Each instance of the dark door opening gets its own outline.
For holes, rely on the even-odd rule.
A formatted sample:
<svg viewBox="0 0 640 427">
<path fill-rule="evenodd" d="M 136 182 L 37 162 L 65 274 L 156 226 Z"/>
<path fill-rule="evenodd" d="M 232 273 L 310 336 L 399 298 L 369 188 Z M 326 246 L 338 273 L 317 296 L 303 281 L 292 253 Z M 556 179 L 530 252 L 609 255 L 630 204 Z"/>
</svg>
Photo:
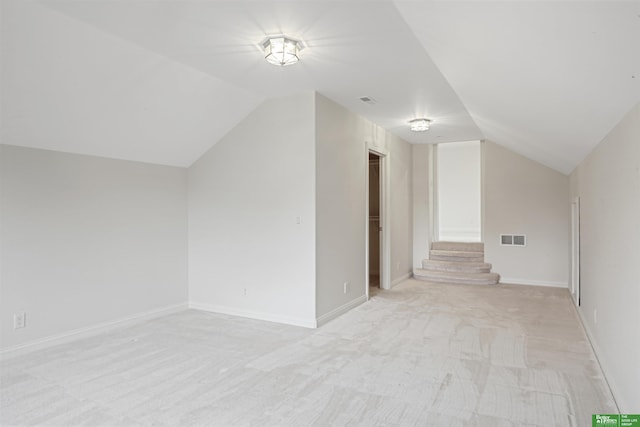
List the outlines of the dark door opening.
<svg viewBox="0 0 640 427">
<path fill-rule="evenodd" d="M 370 290 L 374 289 L 376 290 L 380 288 L 381 268 L 381 233 L 382 229 L 381 225 L 380 204 L 381 199 L 380 194 L 381 189 L 380 180 L 380 156 L 370 152 L 368 158 L 369 190 L 369 205 L 368 207 L 369 221 L 369 282 Z"/>
</svg>

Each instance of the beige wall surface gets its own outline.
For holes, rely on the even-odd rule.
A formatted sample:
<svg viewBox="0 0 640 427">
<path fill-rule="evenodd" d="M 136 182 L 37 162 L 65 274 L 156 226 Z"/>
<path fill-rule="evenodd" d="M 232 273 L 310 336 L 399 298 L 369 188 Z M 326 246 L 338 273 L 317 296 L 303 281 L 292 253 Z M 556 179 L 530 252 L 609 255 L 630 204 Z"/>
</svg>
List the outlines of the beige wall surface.
<svg viewBox="0 0 640 427">
<path fill-rule="evenodd" d="M 189 168 L 189 304 L 196 308 L 310 327 L 315 326 L 315 207 L 314 94 L 309 92 L 294 96 L 266 101 Z"/>
<path fill-rule="evenodd" d="M 391 283 L 394 285 L 407 278 L 412 274 L 413 256 L 412 252 L 413 248 L 413 225 L 412 156 L 411 145 L 403 140 L 385 131 L 383 133 L 385 137 L 374 140 L 374 144 L 384 144 L 391 156 L 390 169 L 390 200 L 391 222 L 391 255 L 390 259 L 391 277 Z"/>
<path fill-rule="evenodd" d="M 2 349 L 23 345 L 29 345 L 42 340 L 180 304 L 187 304 L 187 224 L 186 169 L 42 150 L 0 145 L 0 228 L 2 237 L 0 247 L 0 283 L 1 343 Z M 13 330 L 12 314 L 23 311 L 27 314 L 27 328 Z"/>
<path fill-rule="evenodd" d="M 392 135 L 320 94 L 316 94 L 316 199 L 317 217 L 316 304 L 317 316 L 321 317 L 365 295 L 366 253 L 366 182 L 368 146 L 386 151 L 389 156 L 390 181 L 391 255 L 390 266 L 392 283 L 410 274 L 412 262 L 411 247 L 412 242 L 411 195 L 411 145 Z M 343 287 L 344 282 L 350 282 L 349 291 L 345 295 Z"/>
<path fill-rule="evenodd" d="M 390 200 L 391 222 L 391 254 L 390 265 L 392 286 L 398 283 L 411 275 L 413 262 L 413 243 L 412 239 L 413 233 L 413 223 L 412 158 L 412 152 L 410 144 L 384 130 L 384 138 L 374 139 L 374 145 L 383 144 L 387 149 L 391 158 L 390 167 Z"/>
<path fill-rule="evenodd" d="M 431 210 L 429 204 L 430 195 L 429 182 L 429 159 L 431 150 L 429 145 L 423 144 L 414 144 L 412 147 L 412 205 L 413 213 L 412 217 L 413 227 L 413 269 L 422 268 L 422 260 L 428 258 L 431 240 L 430 217 Z"/>
<path fill-rule="evenodd" d="M 568 200 L 569 186 L 569 178 L 565 175 L 510 151 L 494 143 L 484 142 L 484 226 L 485 260 L 493 265 L 493 271 L 501 275 L 501 282 L 506 283 L 543 285 L 567 287 L 569 262 L 567 249 L 569 242 L 570 204 Z M 500 234 L 526 234 L 526 247 L 500 246 Z"/>
<path fill-rule="evenodd" d="M 571 174 L 571 198 L 580 197 L 580 262 L 581 304 L 579 311 L 622 413 L 640 413 L 640 105 L 639 103 Z"/>
<path fill-rule="evenodd" d="M 365 295 L 365 232 L 366 192 L 365 181 L 367 169 L 367 156 L 364 136 L 367 129 L 365 120 L 321 95 L 316 93 L 316 205 L 317 209 L 316 240 L 316 316 L 320 317 L 344 305 Z M 342 291 L 345 281 L 349 283 L 347 294 Z"/>
</svg>

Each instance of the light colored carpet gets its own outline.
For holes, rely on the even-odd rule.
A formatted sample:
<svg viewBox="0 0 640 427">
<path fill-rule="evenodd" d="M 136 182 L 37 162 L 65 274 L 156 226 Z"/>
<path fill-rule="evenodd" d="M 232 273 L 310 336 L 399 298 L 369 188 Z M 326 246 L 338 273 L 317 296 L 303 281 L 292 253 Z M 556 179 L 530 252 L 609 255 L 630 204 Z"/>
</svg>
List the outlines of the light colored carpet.
<svg viewBox="0 0 640 427">
<path fill-rule="evenodd" d="M 0 423 L 4 426 L 310 426 L 591 426 L 591 413 L 616 413 L 614 403 L 565 289 L 503 285 L 481 286 L 434 284 L 409 280 L 390 291 L 381 291 L 370 301 L 317 330 L 312 330 L 190 310 L 124 329 L 1 362 Z"/>
</svg>

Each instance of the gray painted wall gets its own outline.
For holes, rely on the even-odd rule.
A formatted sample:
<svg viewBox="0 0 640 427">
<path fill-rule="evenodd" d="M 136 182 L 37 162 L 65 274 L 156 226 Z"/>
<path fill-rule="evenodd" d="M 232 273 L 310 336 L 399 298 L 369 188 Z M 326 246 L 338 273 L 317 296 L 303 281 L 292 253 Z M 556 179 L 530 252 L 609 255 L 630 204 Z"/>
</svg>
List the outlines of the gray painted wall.
<svg viewBox="0 0 640 427">
<path fill-rule="evenodd" d="M 1 265 L 0 279 L 1 347 L 5 349 L 45 338 L 179 304 L 187 304 L 187 240 L 186 169 L 42 150 L 0 145 L 0 193 Z M 13 330 L 13 314 L 20 311 L 27 312 L 27 328 Z"/>
<path fill-rule="evenodd" d="M 625 413 L 640 411 L 640 103 L 626 116 L 579 166 L 571 174 L 571 198 L 580 197 L 581 212 L 580 227 L 581 238 L 580 253 L 581 306 L 579 311 L 621 411 Z"/>
</svg>

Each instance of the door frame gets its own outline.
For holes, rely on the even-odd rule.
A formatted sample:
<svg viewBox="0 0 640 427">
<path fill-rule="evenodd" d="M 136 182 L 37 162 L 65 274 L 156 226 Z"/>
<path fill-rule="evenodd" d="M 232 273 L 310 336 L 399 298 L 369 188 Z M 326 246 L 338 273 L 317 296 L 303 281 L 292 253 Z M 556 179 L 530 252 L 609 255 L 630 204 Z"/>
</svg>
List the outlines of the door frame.
<svg viewBox="0 0 640 427">
<path fill-rule="evenodd" d="M 576 306 L 580 307 L 580 198 L 577 196 L 573 198 L 571 205 L 571 285 L 570 292 L 574 300 Z"/>
<path fill-rule="evenodd" d="M 369 234 L 370 230 L 369 211 L 369 152 L 379 156 L 380 190 L 380 225 L 382 228 L 380 235 L 380 289 L 391 289 L 391 275 L 390 226 L 391 222 L 390 217 L 389 201 L 390 189 L 390 156 L 388 150 L 373 146 L 367 142 L 365 153 L 366 164 L 365 173 L 365 196 L 366 200 L 365 207 L 365 291 L 367 299 L 369 299 Z"/>
</svg>

